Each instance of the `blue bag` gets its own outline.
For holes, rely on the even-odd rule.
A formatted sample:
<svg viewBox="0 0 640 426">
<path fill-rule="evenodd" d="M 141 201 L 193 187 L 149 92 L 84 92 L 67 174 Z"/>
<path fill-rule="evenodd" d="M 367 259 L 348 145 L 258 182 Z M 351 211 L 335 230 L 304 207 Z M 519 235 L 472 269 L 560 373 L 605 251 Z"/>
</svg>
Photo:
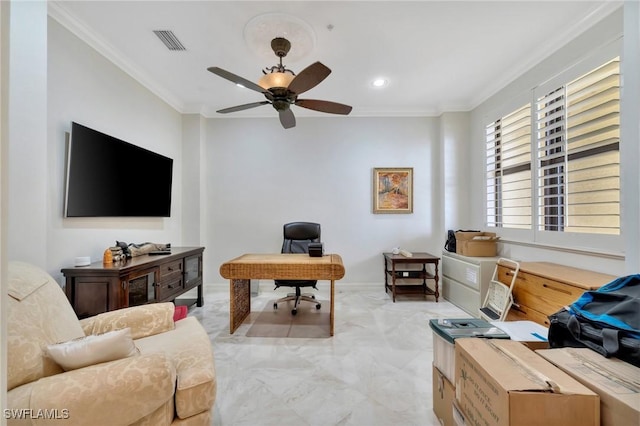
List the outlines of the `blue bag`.
<svg viewBox="0 0 640 426">
<path fill-rule="evenodd" d="M 588 347 L 606 357 L 616 357 L 640 367 L 640 275 L 636 274 L 618 278 L 594 291 L 587 291 L 577 300 L 568 307 L 550 316 L 549 341 L 551 347 Z"/>
</svg>

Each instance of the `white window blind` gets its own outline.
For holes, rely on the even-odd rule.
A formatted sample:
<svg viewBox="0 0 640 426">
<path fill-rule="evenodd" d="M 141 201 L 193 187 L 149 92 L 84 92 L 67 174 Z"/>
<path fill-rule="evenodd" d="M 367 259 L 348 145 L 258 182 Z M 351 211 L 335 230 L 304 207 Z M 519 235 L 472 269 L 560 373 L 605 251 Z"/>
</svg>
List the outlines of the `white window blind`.
<svg viewBox="0 0 640 426">
<path fill-rule="evenodd" d="M 528 104 L 486 126 L 486 173 L 487 226 L 494 227 L 517 228 L 530 229 L 532 224 L 531 187 L 531 105 Z"/>
<path fill-rule="evenodd" d="M 620 189 L 619 126 L 620 96 L 619 57 L 607 63 L 538 99 L 536 108 L 537 172 L 537 197 L 538 219 L 538 230 L 606 234 L 620 234 Z"/>
</svg>

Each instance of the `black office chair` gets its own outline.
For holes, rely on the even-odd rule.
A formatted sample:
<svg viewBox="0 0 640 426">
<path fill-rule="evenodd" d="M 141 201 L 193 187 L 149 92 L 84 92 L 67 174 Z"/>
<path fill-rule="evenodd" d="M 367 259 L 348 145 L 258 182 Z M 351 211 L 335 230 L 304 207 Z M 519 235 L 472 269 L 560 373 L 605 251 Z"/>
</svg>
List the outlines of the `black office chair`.
<svg viewBox="0 0 640 426">
<path fill-rule="evenodd" d="M 281 253 L 309 253 L 308 243 L 320 242 L 320 224 L 308 222 L 292 222 L 284 225 L 283 230 L 284 241 L 282 246 Z M 297 314 L 297 307 L 300 301 L 308 301 L 316 304 L 316 309 L 321 309 L 321 304 L 315 300 L 315 296 L 309 293 L 301 294 L 301 287 L 312 287 L 317 290 L 317 280 L 275 280 L 275 290 L 281 286 L 294 287 L 296 293 L 290 293 L 285 297 L 279 299 L 274 302 L 273 308 L 278 309 L 278 303 L 294 300 L 294 306 L 291 312 L 292 316 Z"/>
</svg>

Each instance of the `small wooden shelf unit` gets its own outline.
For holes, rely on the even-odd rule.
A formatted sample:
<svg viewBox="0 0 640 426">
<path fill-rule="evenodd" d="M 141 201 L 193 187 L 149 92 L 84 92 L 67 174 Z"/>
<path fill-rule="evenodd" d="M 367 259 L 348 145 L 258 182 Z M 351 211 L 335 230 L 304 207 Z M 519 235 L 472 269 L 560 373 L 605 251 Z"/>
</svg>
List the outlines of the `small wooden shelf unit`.
<svg viewBox="0 0 640 426">
<path fill-rule="evenodd" d="M 439 297 L 438 274 L 438 267 L 439 257 L 423 252 L 414 252 L 411 257 L 406 257 L 400 254 L 387 253 L 383 253 L 384 259 L 385 292 L 391 291 L 394 303 L 398 294 L 423 294 L 426 296 L 434 296 L 437 303 Z M 434 280 L 434 288 L 432 289 L 427 286 L 427 280 Z M 434 264 L 434 271 L 430 272 L 427 268 L 428 264 Z"/>
</svg>

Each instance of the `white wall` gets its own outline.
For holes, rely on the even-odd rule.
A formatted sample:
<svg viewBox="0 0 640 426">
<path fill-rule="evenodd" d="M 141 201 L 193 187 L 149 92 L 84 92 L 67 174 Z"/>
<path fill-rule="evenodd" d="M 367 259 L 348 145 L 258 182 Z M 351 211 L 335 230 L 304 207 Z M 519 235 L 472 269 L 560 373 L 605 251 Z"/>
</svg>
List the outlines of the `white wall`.
<svg viewBox="0 0 640 426">
<path fill-rule="evenodd" d="M 440 125 L 439 139 L 441 146 L 442 181 L 441 208 L 443 220 L 442 229 L 449 230 L 469 229 L 471 210 L 468 194 L 470 189 L 468 186 L 470 165 L 472 160 L 470 156 L 470 129 L 469 124 L 470 116 L 469 112 L 451 112 L 442 114 L 439 121 Z"/>
<path fill-rule="evenodd" d="M 8 155 L 10 159 L 8 175 L 8 216 L 7 255 L 9 259 L 18 259 L 45 266 L 47 258 L 47 216 L 46 212 L 47 190 L 47 159 L 48 153 L 46 123 L 47 109 L 47 30 L 46 2 L 37 1 L 33 2 L 18 1 L 11 3 L 10 21 L 9 82 L 9 140 Z"/>
<path fill-rule="evenodd" d="M 471 158 L 477 159 L 470 162 L 469 194 L 472 210 L 470 225 L 475 228 L 484 229 L 485 213 L 483 197 L 486 190 L 484 174 L 485 140 L 484 130 L 486 123 L 497 117 L 531 101 L 531 90 L 537 85 L 545 82 L 589 55 L 597 48 L 607 45 L 621 36 L 623 31 L 622 24 L 623 19 L 622 7 L 561 48 L 472 111 L 471 116 L 471 143 L 469 147 Z M 625 262 L 621 247 L 619 253 L 605 253 L 597 255 L 547 246 L 532 244 L 532 240 L 520 243 L 508 242 L 499 245 L 499 254 L 510 258 L 529 261 L 548 261 L 618 275 L 624 274 Z M 623 203 L 621 208 L 623 220 L 637 220 L 637 211 Z M 621 140 L 621 152 L 627 144 L 636 147 L 638 139 L 629 141 Z M 637 166 L 633 171 L 627 169 L 625 173 L 633 173 L 637 182 L 638 176 Z M 498 234 L 507 234 L 507 230 L 499 229 Z M 621 123 L 622 132 L 628 123 Z M 637 192 L 628 196 L 637 199 Z M 637 240 L 631 244 L 638 245 Z"/>
<path fill-rule="evenodd" d="M 200 114 L 185 114 L 182 118 L 183 174 L 182 203 L 182 227 L 183 233 L 182 245 L 187 246 L 202 246 L 202 229 L 206 228 L 202 224 L 205 219 L 202 209 L 202 199 L 203 186 L 201 182 L 202 169 L 201 164 L 203 155 L 202 151 L 206 145 L 205 135 L 206 121 Z"/>
<path fill-rule="evenodd" d="M 139 243 L 147 241 L 177 245 L 182 244 L 182 118 L 180 114 L 63 27 L 54 19 L 48 18 L 48 102 L 47 161 L 45 167 L 34 169 L 25 158 L 20 167 L 28 168 L 38 182 L 47 182 L 45 219 L 47 264 L 50 273 L 55 277 L 60 277 L 60 268 L 72 266 L 76 256 L 91 256 L 93 260 L 101 260 L 104 250 L 118 241 Z M 171 218 L 63 218 L 65 150 L 65 132 L 69 132 L 72 120 L 174 159 Z M 131 175 L 131 185 L 137 185 L 142 190 L 153 184 L 152 173 L 141 165 L 140 170 L 122 171 Z M 28 191 L 29 187 L 19 182 L 12 182 L 12 189 L 20 193 Z M 32 225 L 21 220 L 20 226 Z"/>
<path fill-rule="evenodd" d="M 321 224 L 325 252 L 341 254 L 347 271 L 343 283 L 381 283 L 383 278 L 382 252 L 398 246 L 414 251 L 440 252 L 443 243 L 439 209 L 439 146 L 437 140 L 437 118 L 372 118 L 338 117 L 298 118 L 297 128 L 282 130 L 274 110 L 274 117 L 262 119 L 210 119 L 207 127 L 206 167 L 208 230 L 205 236 L 207 281 L 224 282 L 218 272 L 220 263 L 247 252 L 279 252 L 282 241 L 282 224 L 292 221 L 315 221 Z M 414 214 L 372 214 L 372 171 L 374 167 L 414 167 Z"/>
</svg>

